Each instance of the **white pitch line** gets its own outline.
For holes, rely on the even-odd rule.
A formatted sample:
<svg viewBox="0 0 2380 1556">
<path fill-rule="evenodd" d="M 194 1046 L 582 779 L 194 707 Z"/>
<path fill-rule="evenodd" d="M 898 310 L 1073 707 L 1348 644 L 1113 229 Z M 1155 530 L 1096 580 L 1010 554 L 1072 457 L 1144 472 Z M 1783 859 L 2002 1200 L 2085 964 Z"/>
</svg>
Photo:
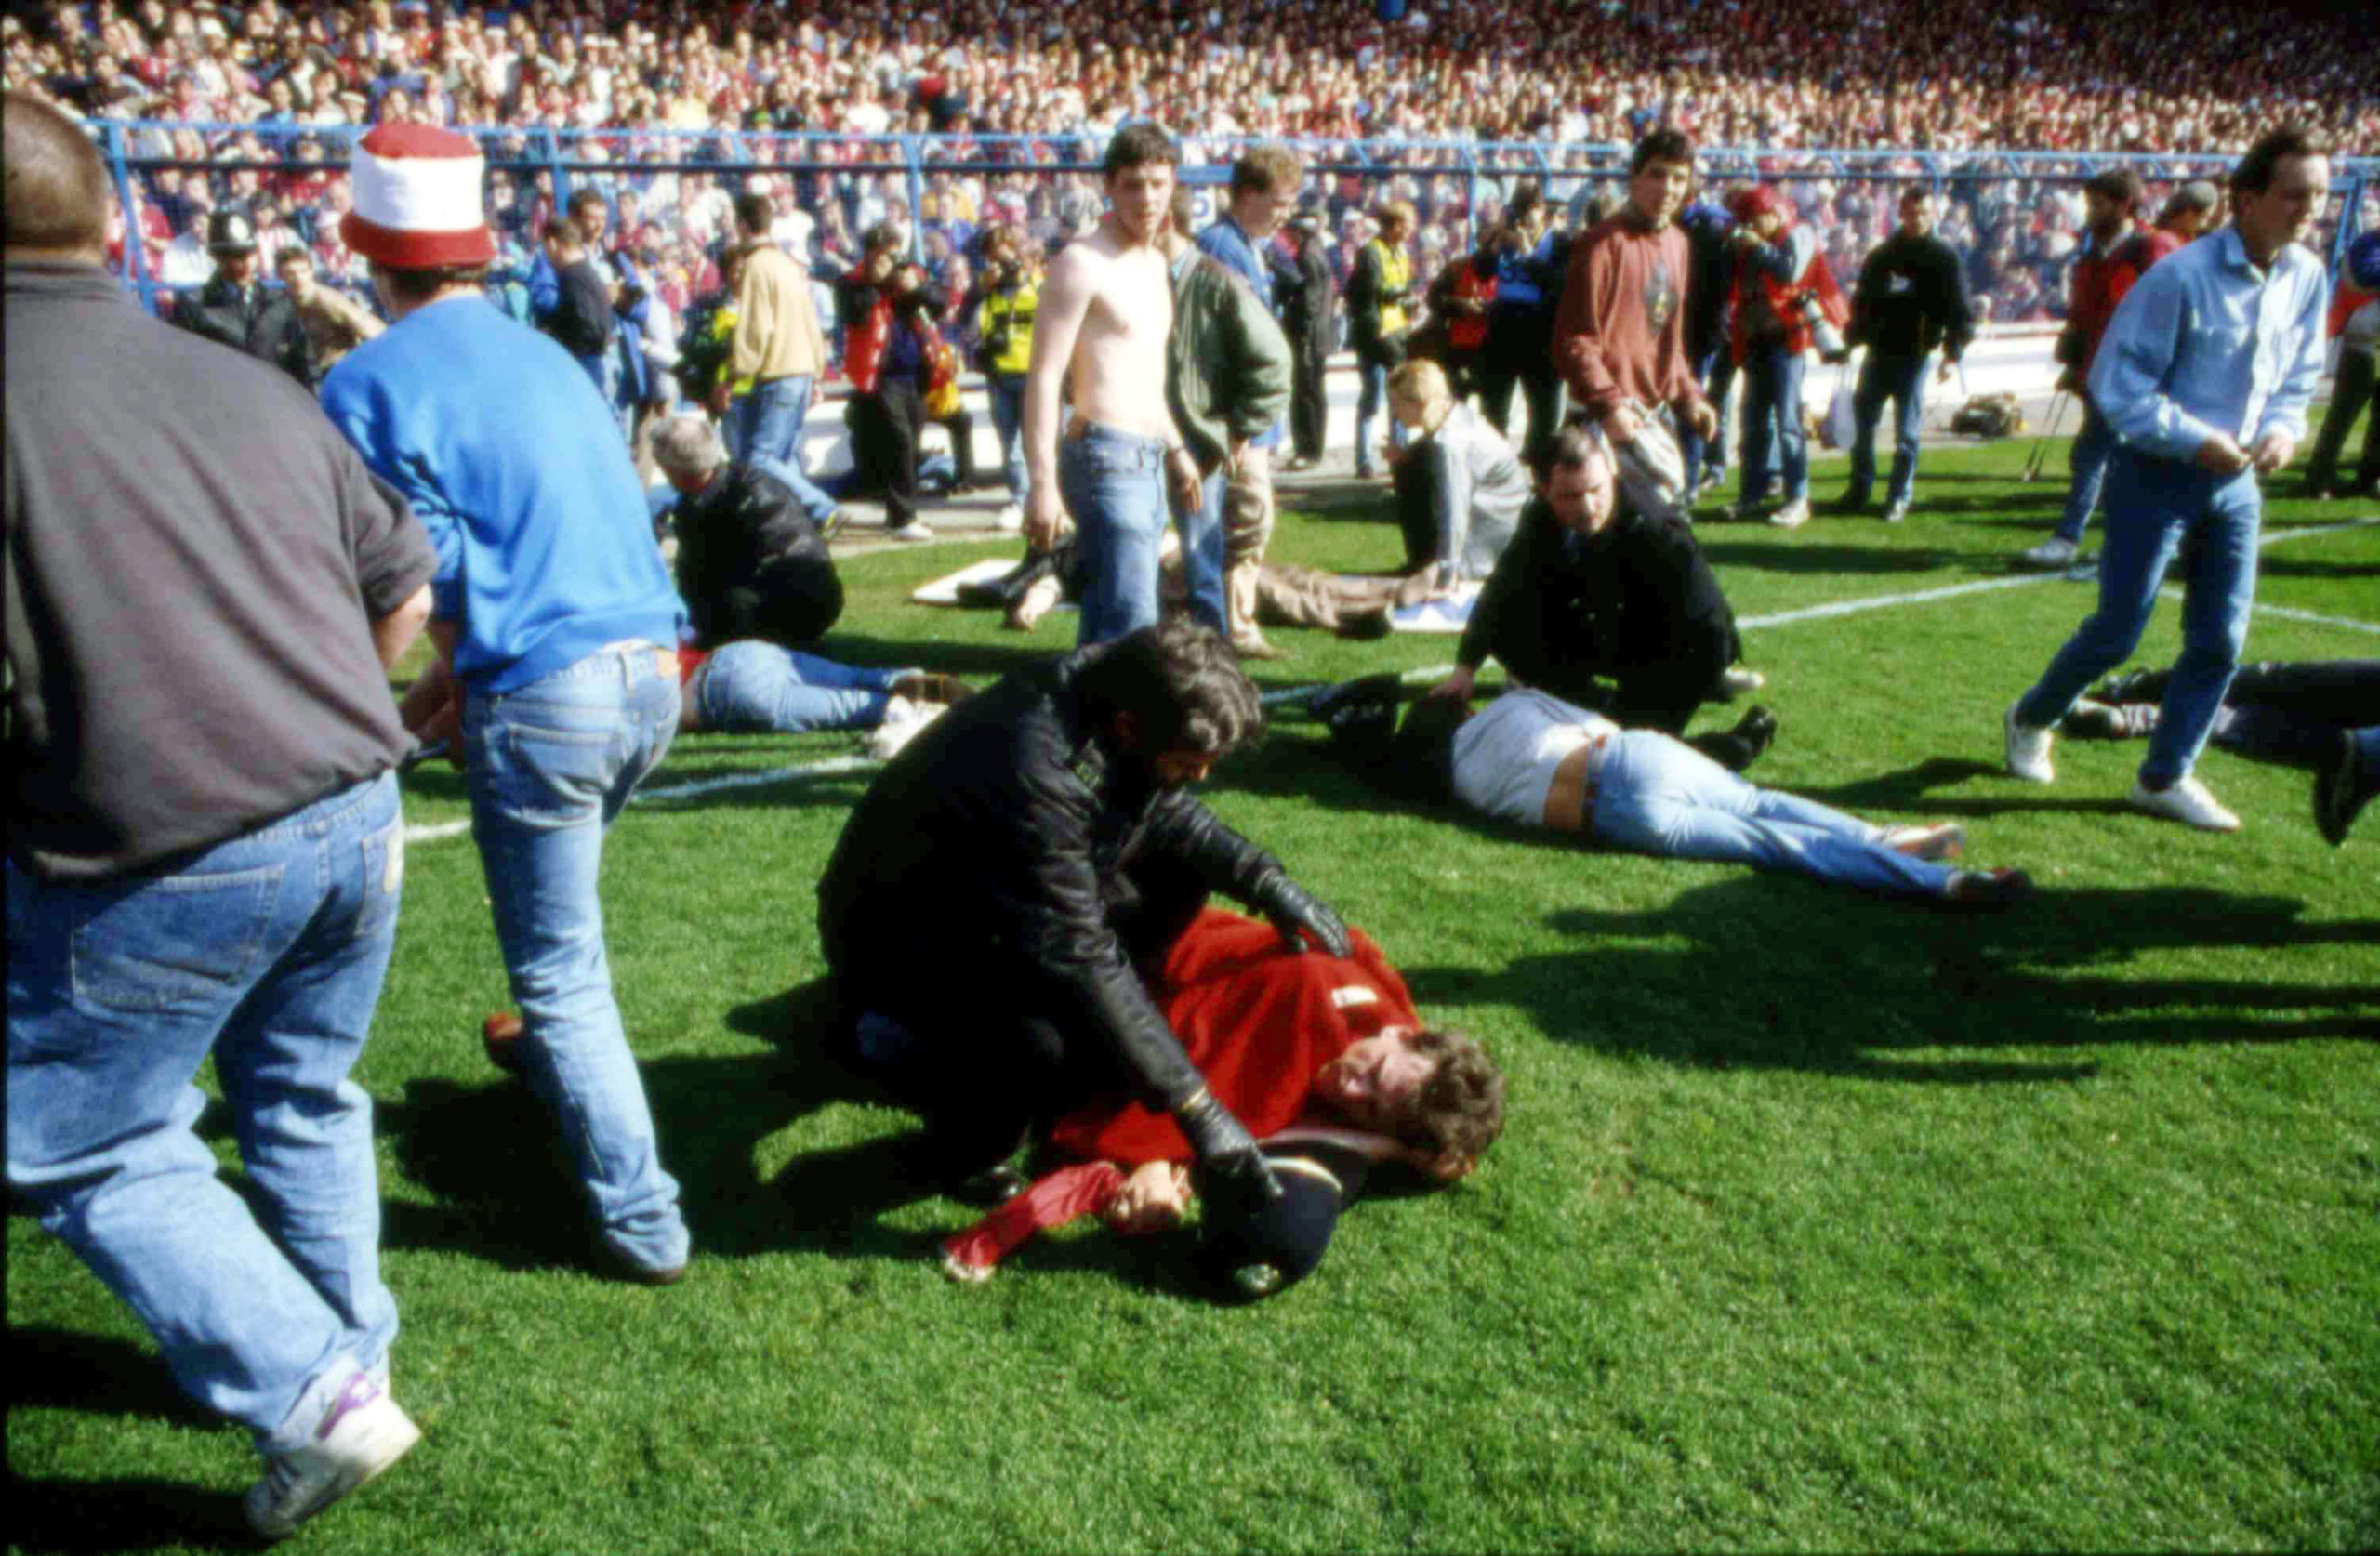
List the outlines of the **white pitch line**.
<svg viewBox="0 0 2380 1556">
<path fill-rule="evenodd" d="M 2271 615 L 2300 622 L 2337 627 L 2380 635 L 2380 624 L 2353 618 L 2334 616 L 2257 601 L 2252 607 L 2254 613 Z M 2183 597 L 2182 589 L 2169 584 L 2161 589 L 2161 597 L 2171 600 L 2179 601 Z"/>
<path fill-rule="evenodd" d="M 885 764 L 879 759 L 863 756 L 852 756 L 753 772 L 740 773 L 637 792 L 630 796 L 631 803 L 683 798 L 741 787 L 758 786 L 801 777 L 836 775 L 874 770 Z"/>
<path fill-rule="evenodd" d="M 409 844 L 434 841 L 469 833 L 471 824 L 469 819 L 453 822 L 409 826 L 405 829 L 404 839 Z"/>
</svg>

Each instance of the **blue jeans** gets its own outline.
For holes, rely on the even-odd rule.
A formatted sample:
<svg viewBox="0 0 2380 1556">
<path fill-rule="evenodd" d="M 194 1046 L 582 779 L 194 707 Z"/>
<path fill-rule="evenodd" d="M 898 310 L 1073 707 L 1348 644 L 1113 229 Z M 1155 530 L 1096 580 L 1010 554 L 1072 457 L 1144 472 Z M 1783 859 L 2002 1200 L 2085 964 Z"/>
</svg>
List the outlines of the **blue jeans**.
<svg viewBox="0 0 2380 1556">
<path fill-rule="evenodd" d="M 1806 497 L 1808 471 L 1806 439 L 1802 417 L 1805 361 L 1801 353 L 1787 350 L 1780 338 L 1751 343 L 1740 369 L 1747 382 L 1740 454 L 1740 499 L 1747 503 L 1764 500 L 1770 493 L 1772 445 L 1781 470 L 1785 501 L 1792 502 Z"/>
<path fill-rule="evenodd" d="M 694 689 L 701 728 L 721 732 L 800 732 L 874 727 L 881 723 L 892 686 L 904 671 L 855 668 L 755 639 L 728 643 L 711 654 L 698 670 Z"/>
<path fill-rule="evenodd" d="M 1886 498 L 1888 506 L 1907 503 L 1911 495 L 1918 461 L 1926 370 L 1931 357 L 1923 355 L 1914 358 L 1887 356 L 1871 349 L 1861 368 L 1854 394 L 1855 435 L 1850 458 L 1849 494 L 1857 501 L 1866 501 L 1873 482 L 1875 437 L 1887 398 L 1896 404 L 1896 440 Z"/>
<path fill-rule="evenodd" d="M 1224 579 L 1227 551 L 1224 510 L 1228 489 L 1228 469 L 1221 464 L 1202 481 L 1200 503 L 1195 511 L 1174 515 L 1181 542 L 1183 573 L 1187 590 L 1189 612 L 1196 620 L 1228 637 L 1229 631 Z"/>
<path fill-rule="evenodd" d="M 737 461 L 747 464 L 763 457 L 774 462 L 770 471 L 787 484 L 810 519 L 822 522 L 836 510 L 835 500 L 808 479 L 800 461 L 800 441 L 814 382 L 808 375 L 792 375 L 760 383 L 732 403 L 730 419 L 734 430 L 732 444 Z"/>
<path fill-rule="evenodd" d="M 2061 518 L 2054 533 L 2055 536 L 2080 545 L 2094 510 L 2099 506 L 2106 471 L 2120 444 L 2118 439 L 2086 397 L 2079 397 L 2082 406 L 2082 422 L 2069 451 L 2070 487 Z"/>
<path fill-rule="evenodd" d="M 2130 657 L 2146 627 L 2169 565 L 2180 552 L 2185 565 L 2181 652 L 2172 668 L 2138 777 L 2145 787 L 2162 789 L 2188 775 L 2211 732 L 2241 656 L 2254 593 L 2261 497 L 2253 471 L 2227 478 L 2119 445 L 2110 461 L 2097 608 L 2077 629 L 2016 705 L 2016 719 L 2027 725 L 2055 726 L 2089 685 Z"/>
<path fill-rule="evenodd" d="M 676 679 L 660 671 L 652 645 L 605 649 L 506 696 L 467 696 L 463 729 L 474 830 L 512 993 L 525 1026 L 522 1045 L 528 1083 L 557 1117 L 607 1245 L 628 1262 L 650 1269 L 670 1269 L 685 1262 L 689 1240 L 678 1206 L 678 1184 L 660 1166 L 652 1115 L 613 994 L 598 887 L 604 835 L 637 783 L 662 760 L 681 711 Z"/>
<path fill-rule="evenodd" d="M 1022 375 L 992 374 L 986 379 L 990 409 L 1002 464 L 1006 486 L 1012 499 L 1021 504 L 1029 500 L 1029 478 L 1021 439 L 1025 379 Z"/>
<path fill-rule="evenodd" d="M 1814 801 L 1752 785 L 1673 737 L 1652 731 L 1625 731 L 1615 736 L 1597 779 L 1591 825 L 1593 835 L 1617 846 L 1663 857 L 1746 864 L 1801 873 L 1820 880 L 1859 888 L 1924 895 L 1942 893 L 1951 867 L 1906 856 L 1883 844 L 1884 830 Z"/>
<path fill-rule="evenodd" d="M 1377 362 L 1365 359 L 1358 355 L 1359 392 L 1356 413 L 1355 462 L 1358 475 L 1369 475 L 1374 468 L 1373 450 L 1368 429 L 1385 403 L 1388 367 Z M 1391 417 L 1392 437 L 1398 424 Z"/>
<path fill-rule="evenodd" d="M 1728 398 L 1736 373 L 1729 346 L 1724 341 L 1691 365 L 1698 383 L 1702 385 L 1718 418 L 1713 435 L 1706 441 L 1681 418 L 1677 433 L 1687 492 L 1692 492 L 1699 483 L 1706 465 L 1715 477 L 1725 471 L 1727 462 L 1726 447 L 1728 421 Z"/>
<path fill-rule="evenodd" d="M 1119 639 L 1157 620 L 1158 550 L 1169 509 L 1164 471 L 1166 440 L 1123 432 L 1099 425 L 1078 423 L 1088 428 L 1078 437 L 1071 426 L 1060 441 L 1060 492 L 1076 525 L 1081 579 L 1078 646 Z"/>
<path fill-rule="evenodd" d="M 398 1328 L 396 1307 L 378 1272 L 379 1208 L 369 1097 L 347 1077 L 363 1048 L 395 939 L 403 866 L 403 819 L 391 773 L 338 790 L 264 827 L 205 849 L 171 870 L 91 883 L 46 882 L 9 864 L 6 870 L 8 928 L 7 1152 L 9 1185 L 152 1331 L 179 1387 L 202 1404 L 246 1425 L 267 1454 L 298 1447 L 330 1397 L 360 1369 L 381 1365 Z M 214 1151 L 192 1130 L 206 1102 L 192 1078 L 211 1051 L 244 1164 L 263 1202 L 258 1212 L 218 1179 Z"/>
</svg>

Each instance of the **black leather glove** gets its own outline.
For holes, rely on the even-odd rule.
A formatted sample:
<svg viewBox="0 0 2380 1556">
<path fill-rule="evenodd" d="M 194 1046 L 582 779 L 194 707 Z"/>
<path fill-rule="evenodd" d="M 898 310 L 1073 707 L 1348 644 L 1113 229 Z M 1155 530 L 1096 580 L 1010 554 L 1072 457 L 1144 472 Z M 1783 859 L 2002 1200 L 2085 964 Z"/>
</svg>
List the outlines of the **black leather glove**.
<svg viewBox="0 0 2380 1556">
<path fill-rule="evenodd" d="M 1325 951 L 1335 956 L 1347 956 L 1353 949 L 1346 926 L 1333 910 L 1289 877 L 1286 872 L 1275 865 L 1258 876 L 1248 901 L 1269 919 L 1292 949 L 1304 949 L 1299 930 L 1310 930 Z"/>
<path fill-rule="evenodd" d="M 1238 1225 L 1284 1193 L 1263 1152 L 1241 1122 L 1203 1086 L 1172 1114 L 1197 1158 L 1195 1170 L 1199 1194 L 1211 1212 Z"/>
</svg>

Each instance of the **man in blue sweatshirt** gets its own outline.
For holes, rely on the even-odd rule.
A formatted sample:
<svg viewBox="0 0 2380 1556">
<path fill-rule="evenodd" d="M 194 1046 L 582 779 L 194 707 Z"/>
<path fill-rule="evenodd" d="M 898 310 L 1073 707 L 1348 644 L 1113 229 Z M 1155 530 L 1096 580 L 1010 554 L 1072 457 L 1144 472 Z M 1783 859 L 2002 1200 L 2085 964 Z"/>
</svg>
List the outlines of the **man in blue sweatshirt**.
<svg viewBox="0 0 2380 1556">
<path fill-rule="evenodd" d="M 654 1285 L 678 1279 L 690 1253 L 675 1180 L 661 1167 L 652 1115 L 613 994 L 596 884 L 605 831 L 638 782 L 663 759 L 681 710 L 674 649 L 685 615 L 653 538 L 640 483 L 601 389 L 562 347 L 489 305 L 480 284 L 495 247 L 481 209 L 482 160 L 471 140 L 428 125 L 386 125 L 358 143 L 347 244 L 372 262 L 374 284 L 393 323 L 381 336 L 340 361 L 323 385 L 323 407 L 376 473 L 407 496 L 437 549 L 430 628 L 438 657 L 404 700 L 405 721 L 417 731 L 459 705 L 460 734 L 479 850 L 513 996 L 524 1020 L 524 1075 L 561 1123 L 600 1231 L 600 1252 L 615 1273 Z"/>
</svg>

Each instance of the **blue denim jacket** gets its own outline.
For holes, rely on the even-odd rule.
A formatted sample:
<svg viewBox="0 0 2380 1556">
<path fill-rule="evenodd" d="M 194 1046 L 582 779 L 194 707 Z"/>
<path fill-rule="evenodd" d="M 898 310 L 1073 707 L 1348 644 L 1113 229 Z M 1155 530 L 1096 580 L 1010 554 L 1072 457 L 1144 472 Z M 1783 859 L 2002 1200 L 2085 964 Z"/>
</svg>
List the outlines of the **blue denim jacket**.
<svg viewBox="0 0 2380 1556">
<path fill-rule="evenodd" d="M 2237 228 L 2227 228 L 2181 248 L 2148 270 L 2117 306 L 2088 379 L 2091 401 L 2119 437 L 2146 454 L 2185 462 L 2216 434 L 2228 435 L 2247 449 L 2275 429 L 2304 439 L 2307 411 L 2322 369 L 2328 283 L 2321 261 L 2299 244 L 2286 246 L 2264 273 L 2252 265 Z"/>
</svg>

